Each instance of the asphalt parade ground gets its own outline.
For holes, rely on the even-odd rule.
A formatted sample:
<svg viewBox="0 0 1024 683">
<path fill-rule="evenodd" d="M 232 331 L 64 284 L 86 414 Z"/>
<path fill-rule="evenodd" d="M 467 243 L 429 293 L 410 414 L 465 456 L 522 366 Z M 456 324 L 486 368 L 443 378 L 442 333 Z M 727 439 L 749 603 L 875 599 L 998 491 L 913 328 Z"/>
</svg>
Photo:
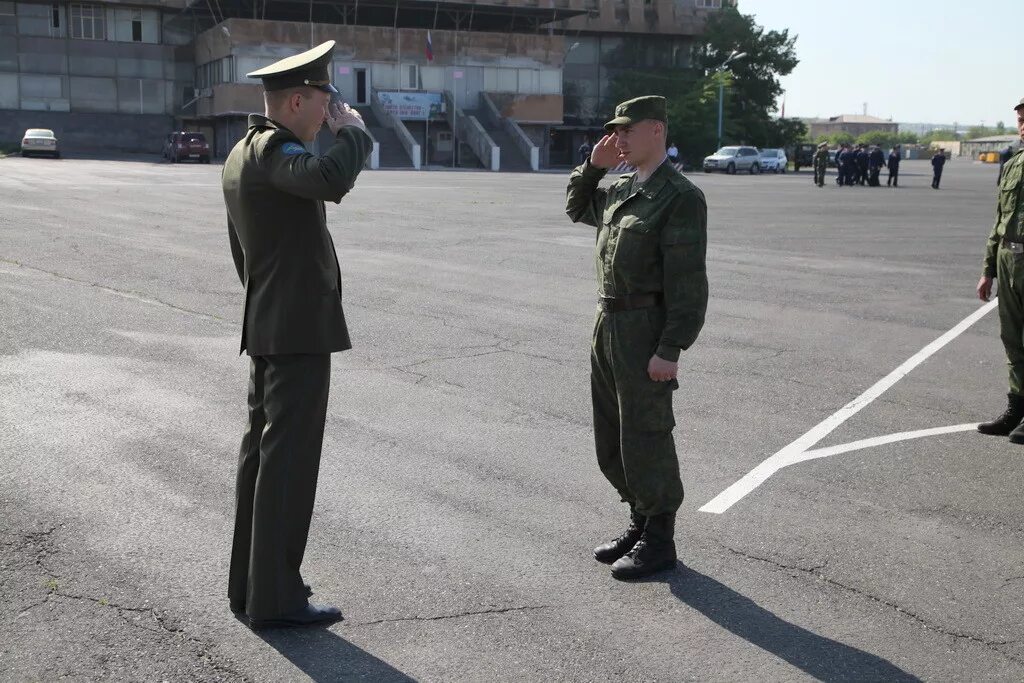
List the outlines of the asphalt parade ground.
<svg viewBox="0 0 1024 683">
<path fill-rule="evenodd" d="M 676 522 L 680 567 L 639 584 L 617 583 L 590 549 L 622 531 L 627 513 L 597 469 L 592 447 L 588 352 L 596 302 L 591 230 L 564 217 L 565 175 L 365 171 L 350 196 L 327 212 L 341 264 L 353 351 L 335 356 L 318 496 L 303 573 L 321 601 L 340 605 L 346 620 L 328 629 L 252 632 L 231 616 L 226 597 L 235 461 L 245 418 L 247 358 L 237 356 L 243 294 L 230 260 L 218 166 L 121 161 L 0 159 L 0 680 L 312 681 L 1020 681 L 1024 676 L 1024 448 L 972 430 L 1005 408 L 1006 374 L 996 315 L 973 295 L 995 206 L 996 167 L 954 158 L 934 192 L 927 162 L 904 162 L 899 190 L 813 184 L 809 173 L 763 176 L 690 175 L 708 196 L 710 306 L 698 344 L 681 356 L 675 432 L 687 497 Z"/>
</svg>

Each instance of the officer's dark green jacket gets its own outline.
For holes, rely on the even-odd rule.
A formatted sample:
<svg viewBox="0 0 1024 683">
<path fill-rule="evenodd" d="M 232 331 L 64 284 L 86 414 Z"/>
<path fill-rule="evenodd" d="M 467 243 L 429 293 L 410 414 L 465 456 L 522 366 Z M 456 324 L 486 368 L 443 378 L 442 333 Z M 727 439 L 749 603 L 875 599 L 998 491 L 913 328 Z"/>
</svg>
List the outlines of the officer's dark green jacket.
<svg viewBox="0 0 1024 683">
<path fill-rule="evenodd" d="M 1004 237 L 1011 242 L 1024 242 L 1024 181 L 1024 147 L 1005 163 L 999 186 L 996 220 L 988 239 L 984 265 L 984 274 L 988 277 L 997 277 L 997 254 L 1000 242 Z"/>
<path fill-rule="evenodd" d="M 635 174 L 622 175 L 606 190 L 597 187 L 607 171 L 593 166 L 588 160 L 571 173 L 567 193 L 566 212 L 574 222 L 581 222 L 598 228 L 595 256 L 600 296 L 616 297 L 635 294 L 662 293 L 667 319 L 655 353 L 666 360 L 677 361 L 680 351 L 693 345 L 703 325 L 708 297 L 708 285 L 705 266 L 707 209 L 704 194 L 669 163 L 663 163 L 641 187 L 636 187 Z"/>
<path fill-rule="evenodd" d="M 325 201 L 339 202 L 352 187 L 372 147 L 371 138 L 358 127 L 346 126 L 338 132 L 335 142 L 321 157 L 308 153 L 294 133 L 265 117 L 250 114 L 248 131 L 230 153 L 223 168 L 222 183 L 228 217 L 228 229 L 232 255 L 245 292 L 241 350 L 253 356 L 280 354 L 316 354 L 347 350 L 351 345 L 342 306 L 340 270 L 332 239 L 326 224 Z"/>
</svg>

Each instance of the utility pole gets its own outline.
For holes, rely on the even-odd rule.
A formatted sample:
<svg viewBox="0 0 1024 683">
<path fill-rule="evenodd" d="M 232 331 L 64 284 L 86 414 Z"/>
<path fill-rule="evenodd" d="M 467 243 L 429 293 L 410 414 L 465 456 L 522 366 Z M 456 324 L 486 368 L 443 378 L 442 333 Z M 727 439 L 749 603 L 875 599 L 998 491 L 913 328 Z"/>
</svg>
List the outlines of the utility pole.
<svg viewBox="0 0 1024 683">
<path fill-rule="evenodd" d="M 718 124 L 717 128 L 718 148 L 722 147 L 723 121 L 723 112 L 724 82 L 720 77 L 719 83 L 718 104 Z M 714 72 L 719 74 L 725 71 L 730 63 L 743 58 L 747 56 L 747 53 L 734 50 L 729 56 Z"/>
</svg>

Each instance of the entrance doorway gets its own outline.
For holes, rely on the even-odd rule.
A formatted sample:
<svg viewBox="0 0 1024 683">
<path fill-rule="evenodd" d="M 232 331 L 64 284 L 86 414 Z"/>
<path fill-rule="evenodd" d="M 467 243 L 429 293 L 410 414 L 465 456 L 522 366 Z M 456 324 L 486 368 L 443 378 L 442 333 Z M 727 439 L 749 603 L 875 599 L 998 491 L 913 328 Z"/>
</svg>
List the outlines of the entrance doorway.
<svg viewBox="0 0 1024 683">
<path fill-rule="evenodd" d="M 353 68 L 355 79 L 355 105 L 368 105 L 370 102 L 370 90 L 368 72 L 367 68 Z"/>
</svg>

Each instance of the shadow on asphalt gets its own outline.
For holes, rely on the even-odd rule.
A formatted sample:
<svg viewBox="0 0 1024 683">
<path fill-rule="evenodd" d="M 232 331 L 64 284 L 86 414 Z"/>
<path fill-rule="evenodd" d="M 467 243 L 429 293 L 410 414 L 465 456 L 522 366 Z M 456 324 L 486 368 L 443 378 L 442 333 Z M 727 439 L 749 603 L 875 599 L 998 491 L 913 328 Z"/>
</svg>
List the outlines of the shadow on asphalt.
<svg viewBox="0 0 1024 683">
<path fill-rule="evenodd" d="M 679 564 L 675 571 L 656 575 L 647 581 L 667 583 L 673 595 L 680 601 L 696 610 L 723 628 L 785 661 L 820 681 L 884 681 L 888 683 L 920 683 L 920 679 L 904 671 L 885 659 L 825 637 L 785 621 L 752 600 L 708 576 Z"/>
<path fill-rule="evenodd" d="M 388 683 L 411 682 L 415 680 L 381 660 L 347 641 L 326 628 L 307 628 L 303 629 L 272 629 L 255 633 L 316 683 L 322 683 L 353 680 L 363 680 Z"/>
</svg>

